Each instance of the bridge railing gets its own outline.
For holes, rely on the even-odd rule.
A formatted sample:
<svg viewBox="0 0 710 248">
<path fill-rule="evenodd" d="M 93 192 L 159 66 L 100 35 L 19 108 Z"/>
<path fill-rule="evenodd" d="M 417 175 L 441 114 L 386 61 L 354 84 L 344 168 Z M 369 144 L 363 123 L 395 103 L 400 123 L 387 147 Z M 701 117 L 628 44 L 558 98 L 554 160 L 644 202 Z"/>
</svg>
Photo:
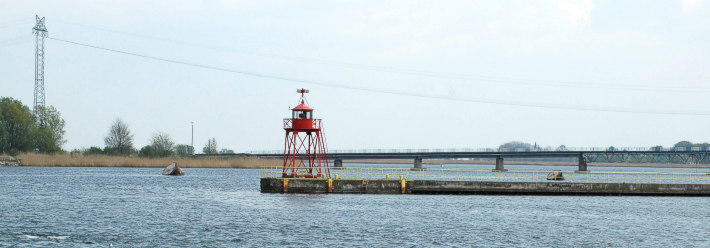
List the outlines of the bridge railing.
<svg viewBox="0 0 710 248">
<path fill-rule="evenodd" d="M 580 183 L 621 183 L 662 184 L 710 184 L 710 173 L 683 173 L 661 172 L 617 172 L 591 171 L 587 173 L 576 173 L 572 171 L 563 171 L 564 180 L 548 180 L 547 175 L 552 171 L 518 171 L 496 172 L 488 170 L 444 169 L 436 169 L 414 170 L 410 168 L 364 168 L 348 167 L 336 168 L 330 167 L 331 178 L 345 179 L 394 180 L 432 180 L 455 181 L 481 181 L 504 182 L 552 182 L 559 183 L 563 182 Z M 281 166 L 262 169 L 262 176 L 269 178 L 279 178 L 283 175 Z"/>
<path fill-rule="evenodd" d="M 535 152 L 539 151 L 543 152 L 564 151 L 600 151 L 598 152 L 611 151 L 619 152 L 628 151 L 654 151 L 658 152 L 671 151 L 710 151 L 710 147 L 660 147 L 655 147 L 577 147 L 555 148 L 550 147 L 540 148 L 451 148 L 421 149 L 331 149 L 326 152 L 329 153 L 425 153 L 448 152 Z M 261 151 L 247 151 L 246 154 L 282 154 L 283 150 L 263 150 Z"/>
</svg>

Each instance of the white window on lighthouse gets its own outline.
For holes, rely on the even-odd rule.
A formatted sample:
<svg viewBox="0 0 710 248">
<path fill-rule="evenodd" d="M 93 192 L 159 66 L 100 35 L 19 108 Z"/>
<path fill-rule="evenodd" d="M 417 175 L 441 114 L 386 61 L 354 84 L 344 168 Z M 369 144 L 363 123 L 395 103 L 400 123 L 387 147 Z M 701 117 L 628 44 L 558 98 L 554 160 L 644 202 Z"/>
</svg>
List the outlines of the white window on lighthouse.
<svg viewBox="0 0 710 248">
<path fill-rule="evenodd" d="M 293 114 L 292 118 L 295 119 L 312 119 L 312 112 L 310 111 L 293 111 Z"/>
</svg>

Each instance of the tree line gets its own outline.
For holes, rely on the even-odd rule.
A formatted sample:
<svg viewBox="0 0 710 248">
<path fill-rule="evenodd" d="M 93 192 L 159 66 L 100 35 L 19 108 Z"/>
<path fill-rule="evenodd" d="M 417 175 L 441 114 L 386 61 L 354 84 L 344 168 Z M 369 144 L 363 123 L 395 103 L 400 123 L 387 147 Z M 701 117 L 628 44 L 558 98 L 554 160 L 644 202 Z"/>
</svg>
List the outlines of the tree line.
<svg viewBox="0 0 710 248">
<path fill-rule="evenodd" d="M 528 143 L 519 141 L 511 141 L 500 145 L 498 149 L 505 150 L 503 149 L 510 150 L 514 150 L 518 149 L 527 150 L 538 150 L 543 149 L 535 143 L 533 144 Z M 673 147 L 676 148 L 681 147 L 685 148 L 690 147 L 710 147 L 710 143 L 706 142 L 700 143 L 695 143 L 688 141 L 681 141 L 674 144 Z M 561 145 L 553 150 L 560 151 L 566 151 L 567 147 L 565 145 Z M 613 146 L 609 146 L 606 150 L 611 151 L 619 151 L 619 149 Z M 655 146 L 651 147 L 651 150 L 656 150 L 664 147 L 660 146 Z M 552 150 L 549 146 L 546 150 Z"/>
<path fill-rule="evenodd" d="M 20 101 L 9 97 L 2 97 L 0 100 L 0 154 L 6 153 L 13 155 L 23 152 L 28 152 L 32 151 L 46 153 L 51 153 L 62 152 L 61 146 L 67 141 L 64 139 L 65 131 L 65 121 L 61 118 L 61 114 L 55 107 L 51 106 L 44 107 L 39 105 L 36 110 L 32 111 Z"/>
<path fill-rule="evenodd" d="M 33 111 L 20 101 L 9 97 L 0 97 L 0 154 L 8 154 L 13 155 L 26 152 L 35 152 L 52 154 L 65 152 L 61 147 L 66 143 L 65 134 L 65 122 L 58 110 L 52 106 L 40 106 Z M 176 144 L 168 133 L 160 132 L 154 133 L 149 140 L 150 144 L 135 150 L 133 143 L 133 134 L 127 123 L 120 119 L 116 119 L 111 125 L 107 134 L 104 138 L 104 148 L 93 146 L 87 149 L 75 149 L 71 152 L 78 152 L 88 155 L 94 154 L 115 155 L 135 155 L 143 157 L 189 156 L 195 154 L 193 146 L 185 144 Z M 218 150 L 217 140 L 213 137 L 208 140 L 202 151 L 206 154 L 233 154 L 233 150 L 225 149 Z"/>
<path fill-rule="evenodd" d="M 97 147 L 93 146 L 87 149 L 76 151 L 86 155 L 95 155 L 99 154 L 119 156 L 125 156 L 136 155 L 140 157 L 148 157 L 152 158 L 159 157 L 182 156 L 191 156 L 195 152 L 192 146 L 185 144 L 176 144 L 169 134 L 164 132 L 157 132 L 152 135 L 149 140 L 149 144 L 139 149 L 134 148 L 133 142 L 134 136 L 127 123 L 119 118 L 113 121 L 106 136 L 104 138 L 104 148 Z M 212 136 L 207 142 L 201 151 L 205 154 L 233 154 L 233 150 L 225 149 L 218 151 L 217 139 Z"/>
<path fill-rule="evenodd" d="M 51 153 L 64 152 L 61 147 L 66 142 L 64 138 L 65 132 L 65 122 L 62 118 L 60 113 L 54 106 L 38 107 L 33 111 L 20 101 L 9 97 L 0 97 L 0 154 L 9 154 L 14 155 L 18 153 L 31 151 L 45 153 Z M 176 144 L 169 134 L 162 132 L 155 132 L 149 140 L 150 144 L 138 149 L 134 148 L 133 141 L 134 136 L 127 123 L 120 119 L 115 119 L 111 125 L 107 134 L 104 138 L 104 148 L 93 146 L 87 149 L 80 150 L 76 149 L 72 152 L 79 152 L 86 155 L 98 154 L 113 155 L 151 157 L 188 156 L 195 154 L 194 147 L 186 144 Z M 500 145 L 499 149 L 517 150 L 515 149 L 532 150 L 542 149 L 539 145 L 516 141 L 512 141 Z M 226 149 L 218 150 L 217 140 L 213 137 L 207 141 L 202 150 L 203 154 L 234 154 L 232 150 Z M 710 143 L 695 143 L 688 141 L 679 141 L 672 147 L 710 147 Z M 564 144 L 553 149 L 560 151 L 568 150 Z M 613 145 L 606 149 L 612 151 L 618 150 Z M 663 146 L 656 146 L 651 149 L 659 149 Z"/>
<path fill-rule="evenodd" d="M 643 154 L 639 155 L 631 156 L 620 155 L 601 158 L 603 162 L 618 163 L 646 163 L 650 162 L 657 163 L 691 163 L 710 164 L 710 157 L 692 158 L 687 158 L 687 160 L 680 156 L 662 156 L 651 154 Z M 544 150 L 536 144 L 532 144 L 518 141 L 510 141 L 499 146 L 499 150 L 505 150 L 510 151 L 521 150 L 525 151 Z M 686 149 L 695 147 L 706 148 L 710 147 L 710 143 L 705 142 L 701 143 L 695 143 L 688 141 L 681 141 L 674 144 L 672 148 L 684 148 Z M 546 161 L 570 161 L 576 159 L 564 158 L 534 158 L 525 160 Z M 561 145 L 553 149 L 556 151 L 567 151 L 567 147 L 565 145 Z M 621 149 L 610 145 L 605 151 L 624 151 Z M 649 147 L 649 151 L 661 151 L 663 147 L 660 146 Z M 543 149 L 546 150 L 553 150 L 551 146 Z"/>
</svg>

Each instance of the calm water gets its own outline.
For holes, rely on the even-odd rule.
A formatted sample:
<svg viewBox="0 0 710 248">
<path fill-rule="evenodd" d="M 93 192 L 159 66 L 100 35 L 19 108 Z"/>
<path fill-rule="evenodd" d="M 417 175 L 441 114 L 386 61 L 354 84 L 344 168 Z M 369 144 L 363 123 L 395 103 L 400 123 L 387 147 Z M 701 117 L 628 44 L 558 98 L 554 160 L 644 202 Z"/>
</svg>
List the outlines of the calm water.
<svg viewBox="0 0 710 248">
<path fill-rule="evenodd" d="M 509 247 L 548 246 L 561 247 L 582 246 L 597 247 L 622 246 L 645 247 L 667 247 L 710 246 L 710 198 L 658 197 L 534 196 L 412 195 L 288 195 L 259 193 L 260 170 L 228 169 L 185 169 L 185 177 L 168 177 L 160 175 L 162 169 L 114 168 L 58 168 L 0 167 L 0 247 L 203 247 L 323 246 L 429 247 L 494 246 Z M 561 167 L 506 166 L 510 169 L 543 170 Z M 634 171 L 665 171 L 669 169 L 633 168 Z M 629 169 L 590 167 L 594 170 L 625 170 Z"/>
</svg>

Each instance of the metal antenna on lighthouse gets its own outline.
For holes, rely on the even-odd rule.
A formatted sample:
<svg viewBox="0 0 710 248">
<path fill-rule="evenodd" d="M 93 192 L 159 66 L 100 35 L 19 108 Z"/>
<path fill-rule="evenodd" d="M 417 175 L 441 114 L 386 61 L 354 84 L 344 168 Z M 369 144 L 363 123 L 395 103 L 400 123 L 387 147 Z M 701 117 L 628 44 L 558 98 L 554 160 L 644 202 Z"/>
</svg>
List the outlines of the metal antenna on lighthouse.
<svg viewBox="0 0 710 248">
<path fill-rule="evenodd" d="M 36 25 L 33 29 L 33 34 L 35 34 L 36 41 L 35 60 L 35 79 L 34 100 L 34 104 L 33 111 L 37 111 L 38 107 L 44 107 L 45 105 L 44 75 L 44 41 L 48 34 L 48 32 L 45 26 L 45 17 L 40 18 L 37 14 L 36 19 Z"/>
</svg>

